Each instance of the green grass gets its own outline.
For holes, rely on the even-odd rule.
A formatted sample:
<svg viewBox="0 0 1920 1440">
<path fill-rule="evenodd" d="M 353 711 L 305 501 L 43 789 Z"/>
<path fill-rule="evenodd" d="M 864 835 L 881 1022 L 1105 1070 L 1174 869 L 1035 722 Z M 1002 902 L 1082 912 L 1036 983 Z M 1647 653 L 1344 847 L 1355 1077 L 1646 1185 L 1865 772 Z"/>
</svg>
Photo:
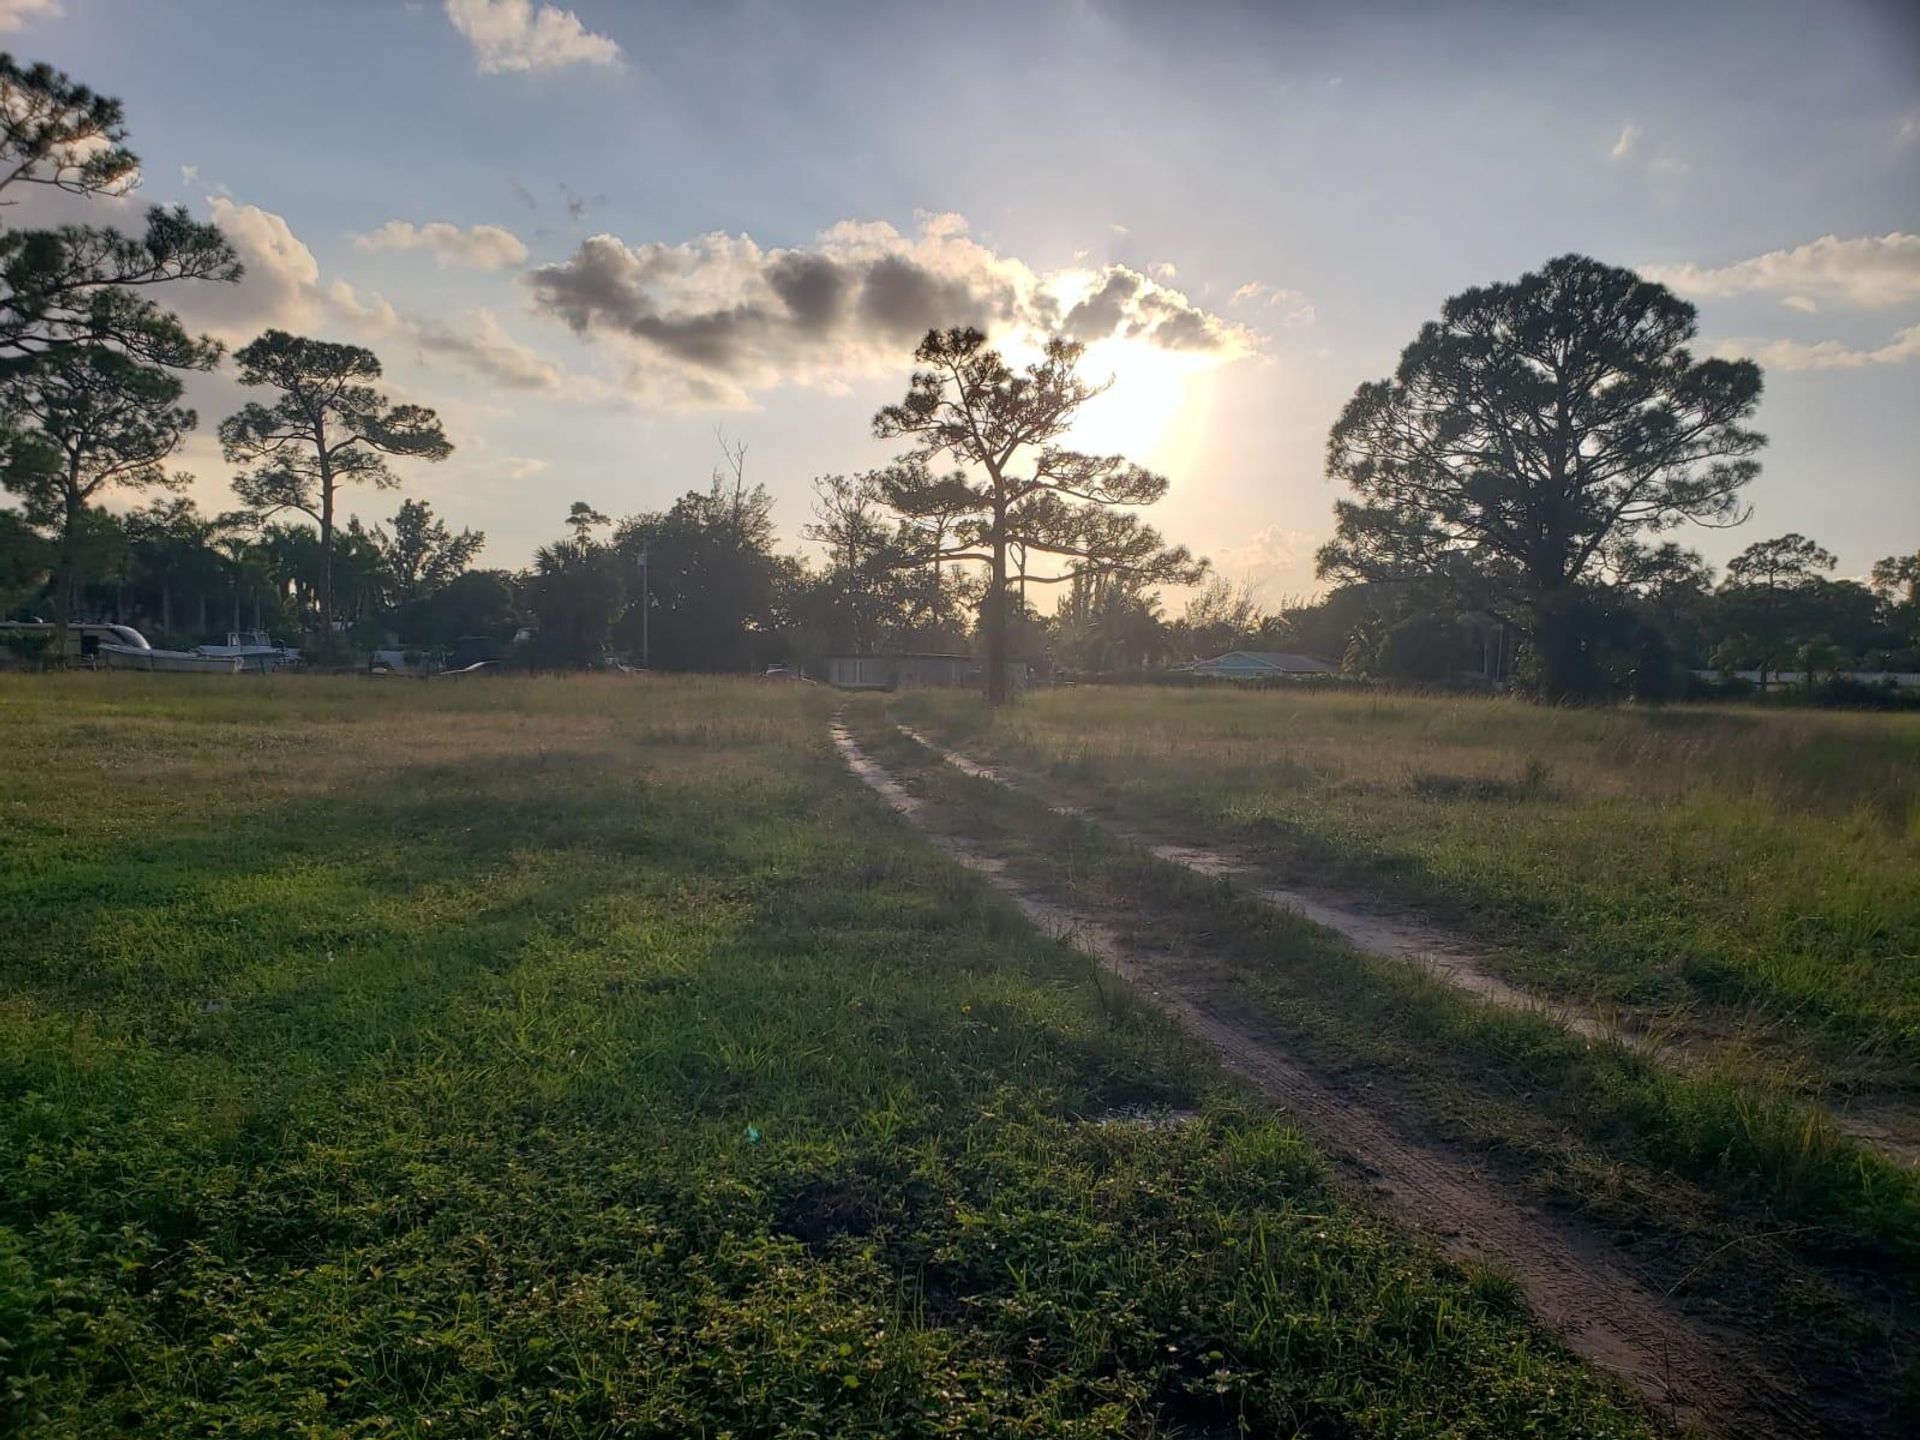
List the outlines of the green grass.
<svg viewBox="0 0 1920 1440">
<path fill-rule="evenodd" d="M 1734 1055 L 1681 1070 L 1626 1046 L 1588 1041 L 1540 1015 L 1488 1006 L 1414 966 L 1357 952 L 1332 932 L 1130 845 L 1096 821 L 1050 813 L 1039 795 L 963 776 L 890 728 L 887 710 L 928 711 L 920 696 L 859 702 L 851 709 L 863 743 L 960 821 L 962 831 L 1006 862 L 1025 884 L 1096 913 L 1145 953 L 1170 957 L 1230 1015 L 1265 1028 L 1274 1044 L 1429 1138 L 1477 1156 L 1495 1185 L 1580 1217 L 1589 1231 L 1615 1235 L 1623 1261 L 1656 1293 L 1675 1290 L 1698 1312 L 1743 1329 L 1781 1373 L 1839 1376 L 1846 1391 L 1912 1418 L 1920 1391 L 1920 1358 L 1912 1344 L 1920 1258 L 1920 1172 L 1861 1147 L 1821 1113 Z M 973 749 L 995 748 L 977 733 Z"/>
<path fill-rule="evenodd" d="M 1346 1204 L 1305 1142 L 1238 1095 L 1161 1024 L 883 813 L 832 760 L 820 693 L 739 683 L 508 681 L 467 686 L 84 676 L 0 679 L 0 1224 L 0 1432 L 23 1435 L 1067 1435 L 1128 1434 L 1639 1435 L 1650 1428 L 1531 1327 L 1498 1277 L 1459 1270 Z M 1093 1123 L 1114 1106 L 1199 1106 L 1201 1119 L 1175 1128 Z"/>
<path fill-rule="evenodd" d="M 1416 903 L 1496 942 L 1503 973 L 1545 993 L 1648 1017 L 1680 1015 L 1697 1031 L 1751 1045 L 1814 1086 L 1920 1088 L 1920 716 L 1789 713 L 1710 708 L 1554 710 L 1514 702 L 1288 691 L 1183 691 L 1090 688 L 1034 695 L 992 723 L 969 698 L 902 696 L 901 710 L 992 753 L 1039 768 L 1124 810 L 1263 849 L 1292 872 Z"/>
</svg>

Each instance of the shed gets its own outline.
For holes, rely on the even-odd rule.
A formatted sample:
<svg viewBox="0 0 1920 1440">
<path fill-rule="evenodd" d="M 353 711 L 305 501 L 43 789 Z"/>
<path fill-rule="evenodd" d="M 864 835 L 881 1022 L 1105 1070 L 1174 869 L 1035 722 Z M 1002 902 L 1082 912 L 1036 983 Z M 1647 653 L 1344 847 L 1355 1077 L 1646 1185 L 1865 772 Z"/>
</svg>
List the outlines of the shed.
<svg viewBox="0 0 1920 1440">
<path fill-rule="evenodd" d="M 884 654 L 830 657 L 828 663 L 829 684 L 845 689 L 965 688 L 983 684 L 984 660 L 972 655 L 932 652 L 899 652 Z M 1029 667 L 1023 659 L 1007 661 L 1008 683 L 1018 689 L 1029 682 Z"/>
</svg>

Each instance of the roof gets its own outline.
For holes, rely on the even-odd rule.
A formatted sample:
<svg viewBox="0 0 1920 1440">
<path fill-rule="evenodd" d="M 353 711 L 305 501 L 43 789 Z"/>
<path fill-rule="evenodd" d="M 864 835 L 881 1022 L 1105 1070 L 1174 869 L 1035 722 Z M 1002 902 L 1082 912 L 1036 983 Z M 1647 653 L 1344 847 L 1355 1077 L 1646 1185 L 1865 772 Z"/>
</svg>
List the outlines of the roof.
<svg viewBox="0 0 1920 1440">
<path fill-rule="evenodd" d="M 1334 674 L 1339 667 L 1329 662 L 1299 653 L 1235 650 L 1209 659 L 1196 662 L 1188 668 L 1195 673 L 1272 674 Z"/>
<path fill-rule="evenodd" d="M 935 660 L 973 663 L 979 658 L 972 655 L 943 652 L 926 652 L 892 651 L 858 655 L 838 654 L 830 656 L 830 660 L 911 660 L 916 661 Z"/>
</svg>

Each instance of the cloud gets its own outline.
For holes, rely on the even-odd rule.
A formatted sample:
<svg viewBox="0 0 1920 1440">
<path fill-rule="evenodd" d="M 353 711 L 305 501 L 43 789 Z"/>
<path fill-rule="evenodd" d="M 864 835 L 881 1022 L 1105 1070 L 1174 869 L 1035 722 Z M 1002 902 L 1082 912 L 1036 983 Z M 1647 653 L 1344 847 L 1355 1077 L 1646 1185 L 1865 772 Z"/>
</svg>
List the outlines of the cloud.
<svg viewBox="0 0 1920 1440">
<path fill-rule="evenodd" d="M 1241 544 L 1215 548 L 1211 551 L 1216 573 L 1233 581 L 1245 583 L 1264 604 L 1275 605 L 1314 588 L 1313 559 L 1317 543 L 1312 535 L 1275 524 L 1249 535 Z"/>
<path fill-rule="evenodd" d="M 441 265 L 456 264 L 479 270 L 492 270 L 523 263 L 529 255 L 526 247 L 512 232 L 496 225 L 479 225 L 464 230 L 448 222 L 436 221 L 417 226 L 403 220 L 392 220 L 373 232 L 355 237 L 356 247 L 366 250 L 402 250 L 425 249 L 433 252 Z"/>
<path fill-rule="evenodd" d="M 1642 266 L 1640 273 L 1686 296 L 1716 298 L 1754 292 L 1783 294 L 1801 310 L 1825 300 L 1865 309 L 1888 307 L 1920 299 L 1920 235 L 1896 232 L 1881 236 L 1842 240 L 1832 234 L 1792 249 L 1778 250 L 1720 267 L 1704 267 L 1694 263 Z"/>
<path fill-rule="evenodd" d="M 364 299 L 348 283 L 336 280 L 326 293 L 333 311 L 350 322 L 365 337 L 412 347 L 417 356 L 449 360 L 457 367 L 502 389 L 553 394 L 568 392 L 578 395 L 598 388 L 597 383 L 582 377 L 572 377 L 558 364 L 511 337 L 491 310 L 482 307 L 445 319 L 403 314 L 381 295 L 371 294 Z"/>
<path fill-rule="evenodd" d="M 423 359 L 444 361 L 498 388 L 582 397 L 603 394 L 606 387 L 594 378 L 570 375 L 563 367 L 513 338 L 492 311 L 481 307 L 446 319 L 403 313 L 378 293 L 363 293 L 342 279 L 322 284 L 320 268 L 311 250 L 295 235 L 283 217 L 222 195 L 210 199 L 214 218 L 234 246 L 247 270 L 237 286 L 198 286 L 180 297 L 187 320 L 238 347 L 269 327 L 307 333 L 345 330 L 367 343 L 407 346 Z"/>
<path fill-rule="evenodd" d="M 1690 175 L 1692 167 L 1689 162 L 1666 145 L 1651 141 L 1640 123 L 1625 123 L 1608 152 L 1610 161 L 1628 173 L 1643 175 L 1659 183 L 1670 184 Z"/>
<path fill-rule="evenodd" d="M 1902 145 L 1920 141 L 1920 107 L 1905 114 L 1895 134 L 1895 142 Z"/>
<path fill-rule="evenodd" d="M 432 319 L 402 320 L 402 331 L 425 353 L 448 358 L 479 377 L 507 389 L 555 394 L 570 390 L 579 395 L 585 382 L 579 377 L 570 377 L 561 366 L 511 337 L 491 310 L 480 308 L 467 312 L 450 323 Z"/>
<path fill-rule="evenodd" d="M 209 198 L 213 218 L 246 267 L 242 281 L 236 285 L 197 285 L 181 294 L 182 308 L 193 322 L 234 345 L 245 343 L 264 329 L 274 327 L 297 331 L 311 330 L 320 320 L 326 299 L 319 286 L 320 266 L 310 250 L 292 231 L 282 216 L 220 194 Z"/>
<path fill-rule="evenodd" d="M 532 0 L 445 0 L 445 12 L 453 27 L 472 44 L 480 74 L 549 70 L 576 64 L 615 66 L 621 62 L 621 49 L 613 39 L 587 30 L 573 12 L 548 3 L 534 4 Z"/>
<path fill-rule="evenodd" d="M 18 32 L 36 18 L 53 19 L 60 18 L 64 13 L 63 0 L 0 0 L 0 33 Z"/>
<path fill-rule="evenodd" d="M 1717 342 L 1708 348 L 1710 353 L 1723 358 L 1752 358 L 1767 368 L 1793 371 L 1851 369 L 1901 363 L 1920 358 L 1920 323 L 1899 331 L 1887 344 L 1871 349 L 1860 349 L 1832 340 L 1811 343 L 1785 340 L 1730 339 Z"/>
<path fill-rule="evenodd" d="M 564 262 L 538 267 L 525 276 L 535 307 L 580 333 L 610 340 L 626 348 L 634 385 L 658 404 L 745 406 L 749 391 L 793 383 L 832 388 L 855 376 L 895 369 L 928 329 L 971 324 L 1010 344 L 1058 331 L 1087 342 L 1126 337 L 1166 349 L 1234 358 L 1257 348 L 1254 332 L 1196 307 L 1181 292 L 1126 266 L 1039 272 L 972 239 L 959 215 L 922 215 L 918 234 L 909 236 L 882 222 L 841 222 L 804 247 L 763 249 L 747 235 L 708 234 L 688 243 L 629 245 L 609 234 L 591 236 Z"/>
<path fill-rule="evenodd" d="M 1317 318 L 1315 308 L 1301 291 L 1267 285 L 1263 282 L 1251 281 L 1238 287 L 1234 292 L 1230 303 L 1234 305 L 1258 304 L 1281 310 L 1280 323 L 1288 327 L 1312 325 Z"/>
</svg>

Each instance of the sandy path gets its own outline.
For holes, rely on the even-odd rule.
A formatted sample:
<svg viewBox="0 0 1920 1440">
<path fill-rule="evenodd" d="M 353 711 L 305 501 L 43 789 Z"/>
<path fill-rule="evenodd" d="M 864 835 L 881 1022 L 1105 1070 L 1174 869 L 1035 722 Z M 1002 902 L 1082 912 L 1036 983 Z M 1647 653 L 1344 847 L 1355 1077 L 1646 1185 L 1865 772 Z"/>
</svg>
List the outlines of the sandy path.
<svg viewBox="0 0 1920 1440">
<path fill-rule="evenodd" d="M 1129 845 L 1209 878 L 1230 880 L 1262 903 L 1293 912 L 1340 935 L 1361 951 L 1417 966 L 1488 1003 L 1538 1014 L 1574 1033 L 1627 1046 L 1677 1067 L 1700 1063 L 1706 1053 L 1698 1047 L 1654 1037 L 1575 1004 L 1556 1001 L 1516 987 L 1489 971 L 1487 953 L 1461 938 L 1403 915 L 1384 915 L 1327 892 L 1274 884 L 1249 862 L 1218 849 L 1166 843 L 1136 829 L 1092 816 L 1082 807 L 1051 802 L 1006 770 L 981 763 L 908 726 L 895 724 L 899 732 L 964 774 L 1010 789 L 1022 790 L 1055 814 L 1083 819 Z M 1870 1098 L 1845 1110 L 1825 1109 L 1836 1128 L 1904 1164 L 1920 1166 L 1920 1119 L 1898 1098 Z"/>
<path fill-rule="evenodd" d="M 1408 1136 L 1374 1108 L 1329 1087 L 1250 1024 L 1224 981 L 1208 981 L 1205 965 L 1174 962 L 1129 946 L 1119 930 L 1098 914 L 1041 896 L 1013 881 L 1002 861 L 963 837 L 865 752 L 837 716 L 832 725 L 832 742 L 849 768 L 935 845 L 1006 892 L 1036 925 L 1087 953 L 1138 987 L 1237 1073 L 1298 1115 L 1332 1153 L 1344 1154 L 1394 1217 L 1431 1235 L 1450 1255 L 1489 1262 L 1518 1282 L 1535 1314 L 1558 1331 L 1575 1353 L 1622 1378 L 1663 1412 L 1716 1433 L 1734 1436 L 1803 1436 L 1820 1432 L 1819 1421 L 1743 1354 L 1738 1343 L 1713 1335 L 1619 1270 L 1602 1242 L 1547 1217 L 1502 1192 L 1503 1186 L 1462 1153 Z"/>
</svg>

